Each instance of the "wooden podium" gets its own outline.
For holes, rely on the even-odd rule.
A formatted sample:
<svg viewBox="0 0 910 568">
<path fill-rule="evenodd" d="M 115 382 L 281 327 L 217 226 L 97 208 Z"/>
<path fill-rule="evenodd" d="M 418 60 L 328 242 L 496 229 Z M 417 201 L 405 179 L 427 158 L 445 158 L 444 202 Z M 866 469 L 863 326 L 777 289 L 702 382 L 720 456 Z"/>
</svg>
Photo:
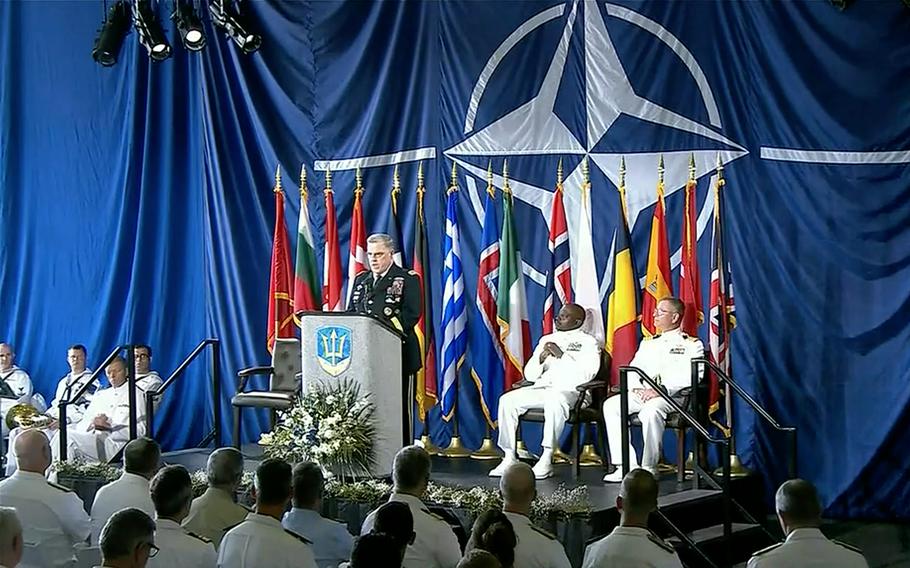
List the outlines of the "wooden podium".
<svg viewBox="0 0 910 568">
<path fill-rule="evenodd" d="M 374 467 L 368 473 L 377 477 L 385 477 L 391 473 L 394 456 L 403 445 L 409 443 L 409 435 L 407 407 L 408 387 L 402 384 L 402 336 L 393 328 L 371 316 L 341 312 L 304 312 L 301 316 L 302 387 L 305 392 L 315 384 L 333 384 L 347 379 L 359 384 L 363 395 L 369 396 L 375 407 L 374 420 L 376 430 Z"/>
</svg>

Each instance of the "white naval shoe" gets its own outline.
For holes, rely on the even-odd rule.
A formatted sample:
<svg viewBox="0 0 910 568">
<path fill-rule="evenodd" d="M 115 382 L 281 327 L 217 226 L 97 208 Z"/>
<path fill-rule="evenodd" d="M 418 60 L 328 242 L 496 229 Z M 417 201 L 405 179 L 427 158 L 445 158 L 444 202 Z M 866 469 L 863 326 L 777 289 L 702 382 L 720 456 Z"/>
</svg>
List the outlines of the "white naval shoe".
<svg viewBox="0 0 910 568">
<path fill-rule="evenodd" d="M 513 451 L 507 451 L 503 460 L 493 469 L 488 474 L 489 477 L 502 477 L 508 467 L 520 461 L 515 456 Z"/>
<path fill-rule="evenodd" d="M 554 475 L 552 463 L 553 450 L 544 448 L 542 452 L 541 456 L 537 463 L 532 468 L 535 478 L 539 480 L 548 478 Z"/>
<path fill-rule="evenodd" d="M 611 473 L 604 476 L 603 481 L 607 483 L 618 483 L 622 482 L 624 476 L 622 473 L 622 466 L 614 464 L 615 470 Z M 650 472 L 658 481 L 660 478 L 656 468 L 643 468 Z M 635 464 L 630 467 L 630 472 L 641 467 L 641 466 Z"/>
</svg>

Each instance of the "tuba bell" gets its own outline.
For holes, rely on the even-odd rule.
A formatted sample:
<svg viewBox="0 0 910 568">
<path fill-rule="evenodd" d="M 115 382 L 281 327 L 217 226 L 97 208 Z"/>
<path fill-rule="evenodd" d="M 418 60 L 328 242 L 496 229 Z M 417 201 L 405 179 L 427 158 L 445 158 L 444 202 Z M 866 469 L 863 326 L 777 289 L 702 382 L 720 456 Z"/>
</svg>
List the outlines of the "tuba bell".
<svg viewBox="0 0 910 568">
<path fill-rule="evenodd" d="M 38 411 L 36 407 L 28 403 L 18 403 L 10 408 L 7 412 L 5 420 L 7 428 L 11 430 L 16 427 L 24 428 L 28 428 L 44 426 L 50 422 L 49 418 Z"/>
</svg>

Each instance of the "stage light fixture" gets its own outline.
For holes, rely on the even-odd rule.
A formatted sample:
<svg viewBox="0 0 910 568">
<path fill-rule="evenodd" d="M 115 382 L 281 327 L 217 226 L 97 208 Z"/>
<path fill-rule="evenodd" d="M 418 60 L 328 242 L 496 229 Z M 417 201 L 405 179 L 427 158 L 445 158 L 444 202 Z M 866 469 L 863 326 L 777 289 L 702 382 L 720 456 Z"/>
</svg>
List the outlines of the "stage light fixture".
<svg viewBox="0 0 910 568">
<path fill-rule="evenodd" d="M 95 41 L 92 52 L 93 59 L 101 65 L 107 67 L 115 65 L 126 36 L 130 29 L 130 9 L 126 1 L 121 0 L 113 4 L 106 15 Z"/>
<path fill-rule="evenodd" d="M 171 47 L 149 0 L 134 0 L 132 13 L 134 26 L 138 33 L 140 42 L 147 51 L 152 61 L 162 61 L 171 56 Z"/>
<path fill-rule="evenodd" d="M 175 0 L 175 8 L 171 18 L 177 29 L 184 47 L 191 51 L 198 51 L 204 48 L 206 41 L 201 20 L 191 4 L 185 3 Z"/>
<path fill-rule="evenodd" d="M 258 50 L 261 45 L 261 36 L 253 32 L 248 23 L 241 13 L 232 9 L 227 0 L 212 0 L 209 6 L 210 13 L 213 19 L 214 24 L 224 30 L 225 32 L 244 53 L 249 54 Z"/>
</svg>

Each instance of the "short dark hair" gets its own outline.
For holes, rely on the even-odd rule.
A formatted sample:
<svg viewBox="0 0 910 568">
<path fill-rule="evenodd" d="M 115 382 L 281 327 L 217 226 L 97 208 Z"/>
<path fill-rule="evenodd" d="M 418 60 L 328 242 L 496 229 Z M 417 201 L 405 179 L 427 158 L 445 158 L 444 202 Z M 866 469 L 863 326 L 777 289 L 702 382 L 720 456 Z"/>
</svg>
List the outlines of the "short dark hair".
<svg viewBox="0 0 910 568">
<path fill-rule="evenodd" d="M 317 500 L 323 496 L 325 480 L 320 466 L 313 462 L 301 462 L 294 466 L 292 474 L 293 484 L 294 506 L 300 508 L 312 506 Z"/>
<path fill-rule="evenodd" d="M 431 463 L 429 454 L 420 446 L 412 445 L 403 448 L 395 455 L 393 465 L 393 479 L 395 486 L 401 489 L 414 489 L 430 479 Z"/>
<path fill-rule="evenodd" d="M 501 568 L 501 564 L 496 556 L 484 550 L 479 549 L 467 550 L 464 556 L 458 563 L 456 568 Z"/>
<path fill-rule="evenodd" d="M 169 518 L 176 516 L 188 506 L 193 497 L 192 480 L 188 471 L 181 465 L 170 465 L 160 470 L 150 482 L 150 494 L 158 516 Z"/>
<path fill-rule="evenodd" d="M 152 349 L 149 345 L 145 344 L 134 344 L 133 346 L 133 350 L 140 349 L 144 349 L 146 350 L 149 357 L 152 357 Z"/>
<path fill-rule="evenodd" d="M 115 559 L 126 557 L 132 554 L 139 545 L 145 542 L 153 543 L 153 538 L 156 527 L 155 522 L 144 512 L 135 508 L 127 508 L 116 512 L 105 524 L 101 532 L 99 541 L 103 559 L 105 562 Z"/>
<path fill-rule="evenodd" d="M 517 544 L 517 538 L 513 526 L 503 512 L 499 510 L 491 510 L 483 513 L 477 518 L 472 528 L 470 539 L 474 547 L 489 552 L 495 556 L 504 568 L 509 568 L 513 566 L 515 558 L 515 548 Z"/>
<path fill-rule="evenodd" d="M 74 344 L 70 346 L 69 346 L 67 350 L 67 351 L 74 350 L 80 351 L 85 355 L 87 355 L 87 351 L 85 346 L 81 344 Z"/>
<path fill-rule="evenodd" d="M 289 463 L 279 458 L 267 458 L 260 463 L 256 470 L 255 479 L 255 486 L 258 503 L 269 505 L 283 504 L 292 494 L 292 469 Z"/>
<path fill-rule="evenodd" d="M 409 507 L 406 503 L 391 501 L 384 504 L 377 509 L 374 519 L 373 531 L 386 534 L 392 537 L 399 546 L 405 546 L 411 542 L 414 532 L 414 519 Z"/>
<path fill-rule="evenodd" d="M 372 532 L 361 536 L 356 540 L 351 555 L 350 568 L 401 568 L 401 549 L 396 547 L 394 538 L 384 533 Z"/>
<path fill-rule="evenodd" d="M 125 471 L 129 473 L 148 476 L 157 470 L 160 461 L 161 453 L 161 449 L 158 443 L 153 439 L 146 437 L 142 437 L 131 441 L 125 446 L 123 458 Z"/>
</svg>

